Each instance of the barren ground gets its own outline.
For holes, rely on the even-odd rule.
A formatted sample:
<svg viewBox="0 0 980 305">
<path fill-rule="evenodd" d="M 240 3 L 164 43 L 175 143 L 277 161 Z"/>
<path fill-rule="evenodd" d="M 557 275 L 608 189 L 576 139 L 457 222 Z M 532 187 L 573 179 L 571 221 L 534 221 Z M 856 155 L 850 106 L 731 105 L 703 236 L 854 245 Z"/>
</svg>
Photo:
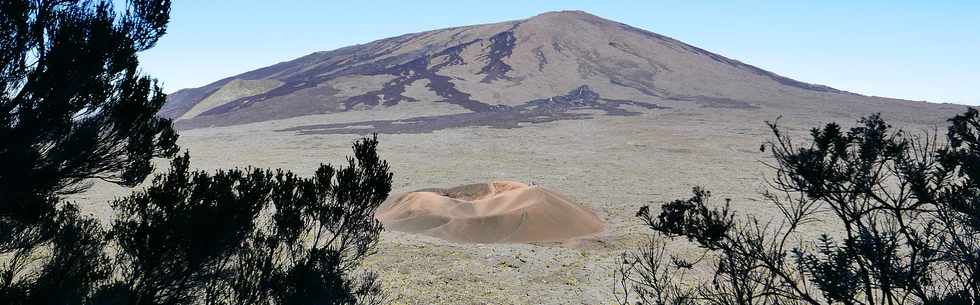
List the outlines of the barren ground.
<svg viewBox="0 0 980 305">
<path fill-rule="evenodd" d="M 425 134 L 380 134 L 382 157 L 389 161 L 395 174 L 393 193 L 503 179 L 537 183 L 595 208 L 608 222 L 608 229 L 601 236 L 572 245 L 492 244 L 455 244 L 432 238 L 396 232 L 384 232 L 378 253 L 368 259 L 364 267 L 378 271 L 398 304 L 613 304 L 613 277 L 621 253 L 641 245 L 650 232 L 639 224 L 634 215 L 641 205 L 651 205 L 656 214 L 659 203 L 688 196 L 692 186 L 700 185 L 712 190 L 719 204 L 724 197 L 732 198 L 734 210 L 767 218 L 776 212 L 756 194 L 763 186 L 761 176 L 771 174 L 763 164 L 767 155 L 759 152 L 759 145 L 769 137 L 764 121 L 775 119 L 779 114 L 758 110 L 694 108 L 636 109 L 643 114 L 635 116 L 598 116 L 594 119 L 553 121 L 509 129 L 474 127 L 439 130 Z M 308 176 L 319 163 L 341 163 L 355 135 L 307 134 L 271 131 L 309 124 L 409 118 L 428 110 L 407 108 L 398 112 L 355 111 L 338 115 L 320 115 L 231 127 L 184 130 L 179 143 L 192 154 L 192 166 L 204 169 L 252 166 L 282 168 Z M 76 198 L 86 211 L 108 221 L 112 216 L 106 200 L 127 193 L 126 189 L 98 184 L 89 192 Z M 850 127 L 857 117 L 814 117 L 807 115 L 785 116 L 779 122 L 798 136 L 818 124 L 835 120 Z M 915 131 L 942 125 L 938 119 L 933 126 L 903 125 Z"/>
</svg>

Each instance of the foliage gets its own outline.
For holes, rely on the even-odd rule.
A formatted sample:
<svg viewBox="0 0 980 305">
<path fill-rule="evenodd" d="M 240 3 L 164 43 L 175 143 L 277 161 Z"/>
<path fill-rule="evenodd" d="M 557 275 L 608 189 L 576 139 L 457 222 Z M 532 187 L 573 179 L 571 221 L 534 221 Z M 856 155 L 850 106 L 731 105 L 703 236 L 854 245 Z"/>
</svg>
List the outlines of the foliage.
<svg viewBox="0 0 980 305">
<path fill-rule="evenodd" d="M 639 254 L 626 254 L 619 278 L 623 304 L 635 300 L 642 304 L 911 304 L 975 304 L 980 301 L 980 183 L 980 114 L 972 109 L 951 119 L 945 143 L 930 135 L 915 136 L 893 128 L 877 115 L 862 118 L 856 126 L 845 131 L 835 123 L 811 130 L 811 144 L 799 148 L 774 122 L 769 125 L 774 136 L 762 148 L 771 152 L 774 162 L 769 164 L 776 172 L 763 196 L 781 212 L 781 222 L 764 222 L 752 216 L 735 219 L 727 206 L 711 208 L 709 201 L 710 193 L 696 187 L 693 198 L 666 203 L 658 216 L 652 216 L 646 206 L 637 214 L 650 228 L 668 238 L 683 236 L 702 249 L 716 270 L 711 281 L 685 285 L 693 280 L 676 271 L 689 269 L 694 265 L 669 255 L 664 242 L 653 243 Z M 813 239 L 806 232 L 815 224 L 833 228 Z"/>
<path fill-rule="evenodd" d="M 377 156 L 377 137 L 358 140 L 345 167 L 322 166 L 308 179 L 283 170 L 233 169 L 210 173 L 190 170 L 189 155 L 177 156 L 177 135 L 170 120 L 156 116 L 167 97 L 153 79 L 139 73 L 138 53 L 153 47 L 166 30 L 171 4 L 169 0 L 130 0 L 121 10 L 108 1 L 61 0 L 57 1 L 0 0 L 0 235 L 0 304 L 375 304 L 384 300 L 377 276 L 357 270 L 362 259 L 372 253 L 382 227 L 371 214 L 390 192 L 391 175 L 387 163 Z M 156 175 L 146 189 L 112 202 L 117 216 L 109 229 L 84 214 L 64 196 L 84 192 L 93 178 L 133 188 L 154 172 L 153 158 L 172 158 L 170 171 Z"/>
<path fill-rule="evenodd" d="M 47 303 L 78 303 L 87 290 L 105 279 L 110 273 L 103 268 L 104 233 L 95 221 L 81 216 L 71 204 L 63 202 L 62 196 L 84 191 L 88 179 L 99 179 L 131 187 L 142 181 L 153 169 L 150 161 L 155 157 L 167 157 L 177 153 L 176 136 L 171 121 L 154 115 L 165 102 L 165 96 L 152 79 L 139 73 L 136 54 L 153 46 L 166 29 L 171 1 L 161 0 L 132 1 L 123 12 L 117 12 L 109 2 L 0 0 L 0 167 L 0 304 L 26 303 L 30 299 L 48 299 Z"/>
<path fill-rule="evenodd" d="M 189 170 L 188 156 L 175 158 L 168 173 L 156 176 L 148 188 L 112 203 L 119 213 L 111 232 L 120 249 L 119 262 L 123 275 L 116 285 L 128 288 L 110 296 L 127 300 L 127 304 L 333 304 L 375 303 L 383 297 L 374 274 L 363 274 L 361 278 L 351 277 L 360 261 L 374 249 L 382 227 L 373 217 L 373 212 L 386 198 L 390 190 L 391 176 L 386 162 L 377 158 L 377 138 L 364 138 L 354 143 L 355 156 L 348 159 L 348 165 L 338 168 L 322 164 L 313 177 L 303 178 L 283 170 L 220 170 L 213 174 Z"/>
</svg>

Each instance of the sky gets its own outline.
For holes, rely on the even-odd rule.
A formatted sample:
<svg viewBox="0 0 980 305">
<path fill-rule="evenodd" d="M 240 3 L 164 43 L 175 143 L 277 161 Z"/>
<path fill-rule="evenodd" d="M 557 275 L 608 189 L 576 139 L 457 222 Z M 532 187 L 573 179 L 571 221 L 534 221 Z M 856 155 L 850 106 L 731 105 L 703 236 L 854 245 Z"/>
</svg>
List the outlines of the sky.
<svg viewBox="0 0 980 305">
<path fill-rule="evenodd" d="M 168 34 L 153 48 L 140 55 L 144 71 L 161 81 L 166 92 L 205 85 L 219 79 L 289 60 L 317 51 L 325 51 L 402 34 L 449 27 L 527 18 L 547 11 L 579 10 L 671 37 L 693 45 L 797 80 L 825 85 L 866 95 L 976 105 L 980 104 L 980 1 L 847 1 L 835 0 L 813 1 L 550 1 L 546 0 L 522 1 L 496 0 L 492 1 L 314 0 L 174 0 Z"/>
</svg>

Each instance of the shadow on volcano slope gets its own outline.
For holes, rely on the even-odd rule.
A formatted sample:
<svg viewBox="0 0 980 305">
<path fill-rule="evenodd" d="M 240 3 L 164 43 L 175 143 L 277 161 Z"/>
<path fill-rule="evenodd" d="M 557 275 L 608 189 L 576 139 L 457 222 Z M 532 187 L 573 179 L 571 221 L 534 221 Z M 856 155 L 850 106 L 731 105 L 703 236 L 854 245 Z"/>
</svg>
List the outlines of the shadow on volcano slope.
<svg viewBox="0 0 980 305">
<path fill-rule="evenodd" d="M 603 98 L 589 87 L 583 85 L 564 95 L 543 99 L 533 100 L 518 106 L 496 105 L 485 111 L 433 116 L 426 116 L 397 120 L 382 120 L 327 124 L 308 125 L 278 130 L 276 131 L 294 131 L 300 134 L 320 134 L 425 133 L 444 129 L 475 126 L 485 126 L 495 128 L 518 128 L 523 124 L 541 123 L 562 120 L 587 119 L 593 117 L 589 114 L 572 112 L 576 110 L 602 110 L 606 115 L 623 116 L 636 115 L 640 113 L 621 108 L 626 105 L 650 109 L 666 109 L 653 103 Z"/>
</svg>

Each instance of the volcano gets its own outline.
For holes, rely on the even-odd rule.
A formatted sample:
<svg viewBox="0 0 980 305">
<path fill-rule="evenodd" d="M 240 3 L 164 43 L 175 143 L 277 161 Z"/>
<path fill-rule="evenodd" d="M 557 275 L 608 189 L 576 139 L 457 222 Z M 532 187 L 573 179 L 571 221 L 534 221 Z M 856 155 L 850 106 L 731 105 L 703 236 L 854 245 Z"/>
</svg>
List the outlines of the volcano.
<svg viewBox="0 0 980 305">
<path fill-rule="evenodd" d="M 300 133 L 423 133 L 441 129 L 477 126 L 508 128 L 559 120 L 586 119 L 601 115 L 626 116 L 668 108 L 698 107 L 724 110 L 769 110 L 777 112 L 846 114 L 891 111 L 912 121 L 920 110 L 936 108 L 935 104 L 859 95 L 825 86 L 798 81 L 705 50 L 662 35 L 578 11 L 549 12 L 522 20 L 450 28 L 403 35 L 335 50 L 316 53 L 224 79 L 199 88 L 185 89 L 171 94 L 160 115 L 175 119 L 181 129 L 234 125 L 304 116 L 366 110 L 399 111 L 407 106 L 421 106 L 424 112 L 407 119 L 339 123 L 327 122 L 290 127 L 282 130 Z"/>
<path fill-rule="evenodd" d="M 395 195 L 380 206 L 375 215 L 388 229 L 427 235 L 458 242 L 487 243 L 516 243 L 565 241 L 579 237 L 596 234 L 604 228 L 604 223 L 591 209 L 576 203 L 560 194 L 540 187 L 512 181 L 495 181 L 488 183 L 464 185 L 446 189 L 428 189 Z"/>
</svg>

